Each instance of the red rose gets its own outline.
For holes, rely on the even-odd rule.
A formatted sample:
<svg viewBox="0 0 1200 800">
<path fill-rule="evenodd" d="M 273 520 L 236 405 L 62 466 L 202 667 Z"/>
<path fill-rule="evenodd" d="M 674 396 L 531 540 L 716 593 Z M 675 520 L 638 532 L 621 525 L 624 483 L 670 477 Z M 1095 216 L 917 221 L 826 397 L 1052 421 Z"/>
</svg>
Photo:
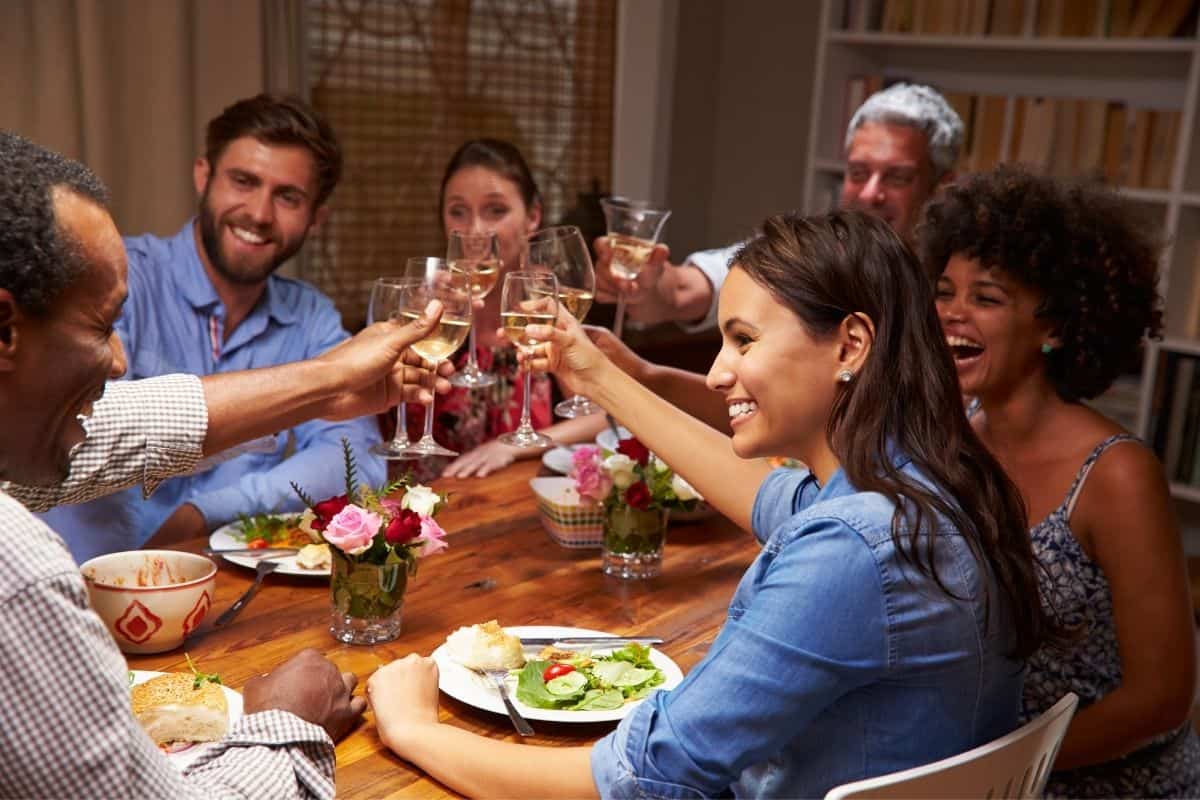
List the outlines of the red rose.
<svg viewBox="0 0 1200 800">
<path fill-rule="evenodd" d="M 618 441 L 617 452 L 626 456 L 637 462 L 640 465 L 644 466 L 649 462 L 650 451 L 635 438 L 629 438 Z"/>
<path fill-rule="evenodd" d="M 311 525 L 316 531 L 324 531 L 330 521 L 350 503 L 347 495 L 341 495 L 316 503 L 312 509 L 316 518 Z"/>
<path fill-rule="evenodd" d="M 385 531 L 385 538 L 388 543 L 393 545 L 407 543 L 417 538 L 421 531 L 421 520 L 420 515 L 409 509 L 404 509 L 389 522 Z"/>
<path fill-rule="evenodd" d="M 646 510 L 650 505 L 652 498 L 649 489 L 644 481 L 639 481 L 630 485 L 627 489 L 624 496 L 625 501 L 631 507 L 640 510 Z"/>
</svg>

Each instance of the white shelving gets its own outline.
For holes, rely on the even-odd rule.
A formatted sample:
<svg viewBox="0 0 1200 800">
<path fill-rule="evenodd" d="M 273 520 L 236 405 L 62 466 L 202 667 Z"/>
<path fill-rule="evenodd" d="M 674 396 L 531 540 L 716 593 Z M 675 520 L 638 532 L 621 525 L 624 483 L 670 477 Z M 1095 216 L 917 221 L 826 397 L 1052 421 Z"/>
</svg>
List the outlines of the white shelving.
<svg viewBox="0 0 1200 800">
<path fill-rule="evenodd" d="M 878 75 L 885 80 L 904 79 L 934 85 L 943 91 L 985 95 L 1084 99 L 1123 103 L 1132 108 L 1180 112 L 1179 131 L 1166 188 L 1125 188 L 1120 191 L 1144 209 L 1150 219 L 1159 220 L 1166 243 L 1160 289 L 1165 299 L 1165 320 L 1169 346 L 1199 346 L 1200 340 L 1185 328 L 1194 293 L 1200 292 L 1200 140 L 1195 136 L 1197 105 L 1200 100 L 1200 40 L 1195 29 L 1185 38 L 1035 37 L 1039 10 L 1037 0 L 1024 0 L 1024 36 L 930 35 L 841 29 L 848 0 L 821 0 L 807 159 L 809 165 L 803 194 L 807 213 L 823 212 L 835 201 L 841 180 L 847 80 L 855 76 Z M 1095 404 L 1120 420 L 1138 420 L 1138 432 L 1146 437 L 1152 366 L 1148 357 L 1142 380 L 1127 379 Z M 1200 504 L 1200 488 L 1172 483 L 1172 495 L 1180 500 Z M 1007 142 L 1013 135 L 1014 101 L 1009 100 L 1002 135 Z M 1096 0 L 1098 21 L 1106 20 L 1111 0 Z"/>
</svg>

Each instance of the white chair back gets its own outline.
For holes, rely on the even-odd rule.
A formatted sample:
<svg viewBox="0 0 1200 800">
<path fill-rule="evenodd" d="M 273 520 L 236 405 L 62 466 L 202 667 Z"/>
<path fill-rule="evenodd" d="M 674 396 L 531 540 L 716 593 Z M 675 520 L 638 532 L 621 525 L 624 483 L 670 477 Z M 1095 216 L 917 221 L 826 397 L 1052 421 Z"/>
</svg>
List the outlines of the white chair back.
<svg viewBox="0 0 1200 800">
<path fill-rule="evenodd" d="M 964 753 L 925 765 L 877 777 L 841 785 L 830 790 L 824 800 L 856 800 L 860 799 L 895 800 L 922 798 L 933 800 L 981 798 L 986 800 L 1040 798 L 1065 733 L 1078 703 L 1078 696 L 1070 692 L 1036 719 L 1013 732 Z"/>
</svg>

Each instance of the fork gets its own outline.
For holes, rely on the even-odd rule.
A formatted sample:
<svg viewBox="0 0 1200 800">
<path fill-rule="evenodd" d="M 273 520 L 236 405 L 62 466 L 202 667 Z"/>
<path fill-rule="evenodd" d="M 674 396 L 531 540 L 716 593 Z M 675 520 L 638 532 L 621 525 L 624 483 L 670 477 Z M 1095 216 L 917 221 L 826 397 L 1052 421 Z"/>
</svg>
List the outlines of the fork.
<svg viewBox="0 0 1200 800">
<path fill-rule="evenodd" d="M 280 566 L 279 561 L 263 560 L 256 563 L 256 576 L 249 588 L 224 612 L 214 621 L 213 628 L 219 628 L 230 623 L 252 598 L 259 588 L 264 578 Z"/>
<path fill-rule="evenodd" d="M 508 671 L 504 669 L 487 670 L 468 667 L 474 672 L 490 679 L 500 695 L 508 715 L 514 727 L 520 735 L 525 736 L 533 735 L 534 731 L 527 720 L 523 717 L 510 700 L 506 682 Z"/>
</svg>

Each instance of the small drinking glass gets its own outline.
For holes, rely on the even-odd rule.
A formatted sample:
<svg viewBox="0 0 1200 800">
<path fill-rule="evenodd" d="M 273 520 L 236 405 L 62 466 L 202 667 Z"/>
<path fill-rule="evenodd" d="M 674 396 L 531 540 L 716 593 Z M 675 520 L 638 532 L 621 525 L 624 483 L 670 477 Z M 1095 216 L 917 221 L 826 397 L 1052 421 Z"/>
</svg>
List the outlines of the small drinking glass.
<svg viewBox="0 0 1200 800">
<path fill-rule="evenodd" d="M 593 302 L 595 290 L 595 272 L 587 245 L 579 229 L 574 226 L 558 226 L 535 232 L 528 240 L 527 263 L 552 272 L 558 281 L 559 302 L 579 321 L 583 321 Z M 559 417 L 572 418 L 589 415 L 604 410 L 584 396 L 577 394 L 555 405 L 554 411 Z"/>
<path fill-rule="evenodd" d="M 502 323 L 508 338 L 524 353 L 531 356 L 542 342 L 531 338 L 526 331 L 526 326 L 535 324 L 553 325 L 558 311 L 558 284 L 554 275 L 547 271 L 534 269 L 509 272 L 505 277 L 502 291 L 501 306 Z M 546 448 L 555 445 L 551 438 L 534 430 L 530 422 L 531 372 L 526 367 L 524 379 L 524 393 L 520 423 L 518 429 L 497 437 L 500 442 L 522 448 Z"/>
<path fill-rule="evenodd" d="M 436 299 L 442 302 L 443 312 L 438 324 L 429 335 L 411 345 L 413 350 L 436 367 L 456 351 L 466 340 L 470 326 L 470 286 L 465 276 L 451 270 L 447 262 L 439 258 L 409 258 L 406 267 L 406 277 L 414 279 L 411 283 L 406 283 L 401 293 L 400 315 L 409 319 L 419 318 L 430 301 Z M 438 444 L 433 437 L 434 401 L 426 406 L 423 437 L 404 452 L 419 457 L 435 455 L 454 456 L 459 454 Z"/>
<path fill-rule="evenodd" d="M 671 210 L 657 209 L 645 202 L 614 196 L 600 201 L 606 219 L 607 233 L 612 254 L 610 269 L 615 276 L 631 281 L 638 278 L 657 242 L 663 226 L 670 215 Z M 622 337 L 625 308 L 624 295 L 618 294 L 613 331 L 618 338 Z"/>
<path fill-rule="evenodd" d="M 379 277 L 373 284 L 367 312 L 367 324 L 400 316 L 400 302 L 403 285 L 411 279 L 399 277 Z M 402 402 L 397 406 L 397 416 L 396 429 L 393 437 L 390 441 L 377 443 L 370 448 L 369 452 L 389 460 L 411 460 L 417 457 L 407 451 L 412 445 L 407 435 L 406 420 L 406 403 Z"/>
<path fill-rule="evenodd" d="M 496 285 L 501 271 L 498 238 L 494 232 L 476 233 L 453 231 L 449 235 L 446 260 L 452 270 L 466 274 L 470 283 L 472 299 L 478 301 L 485 299 Z M 480 388 L 493 385 L 497 380 L 494 375 L 482 371 L 477 364 L 476 347 L 476 334 L 472 310 L 470 315 L 469 351 L 468 360 L 463 369 L 451 376 L 450 381 L 455 386 L 470 388 Z"/>
</svg>

